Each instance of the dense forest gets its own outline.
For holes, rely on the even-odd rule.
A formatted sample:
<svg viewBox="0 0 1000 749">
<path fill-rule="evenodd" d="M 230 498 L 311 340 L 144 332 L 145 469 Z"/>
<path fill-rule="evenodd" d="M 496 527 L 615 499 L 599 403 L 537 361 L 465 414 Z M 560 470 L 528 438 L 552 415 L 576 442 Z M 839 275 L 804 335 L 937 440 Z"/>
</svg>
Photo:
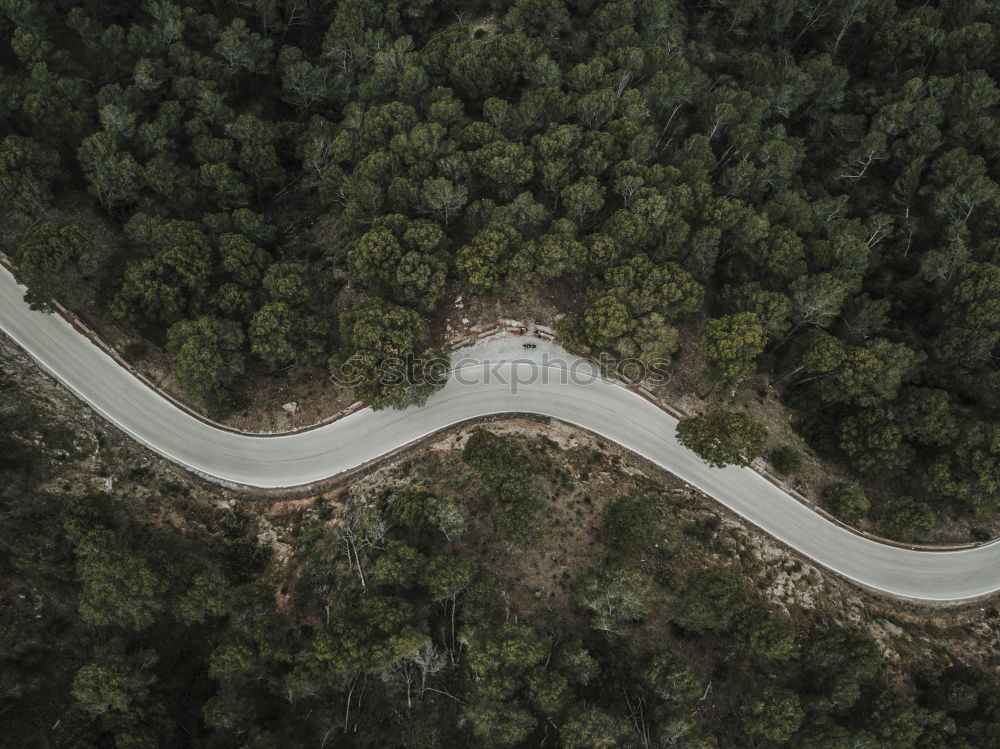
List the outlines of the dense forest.
<svg viewBox="0 0 1000 749">
<path fill-rule="evenodd" d="M 781 387 L 812 447 L 856 472 L 895 487 L 897 536 L 918 537 L 933 527 L 935 514 L 994 514 L 1000 502 L 1000 377 L 996 356 L 1000 334 L 999 43 L 1000 6 L 987 0 L 807 0 L 427 2 L 423 0 L 247 0 L 243 2 L 53 2 L 2 0 L 0 43 L 0 202 L 5 246 L 35 305 L 52 300 L 130 325 L 166 349 L 189 394 L 222 402 L 246 370 L 336 366 L 349 357 L 367 378 L 357 394 L 378 407 L 420 401 L 430 389 L 376 384 L 385 359 L 425 351 L 433 339 L 429 322 L 450 282 L 478 295 L 510 294 L 534 286 L 568 286 L 587 300 L 559 324 L 562 340 L 572 351 L 661 361 L 677 351 L 678 326 L 705 320 L 700 345 L 726 391 L 759 372 Z M 725 410 L 701 432 L 734 423 Z M 309 232 L 319 217 L 329 217 L 321 236 Z"/>
<path fill-rule="evenodd" d="M 733 395 L 760 377 L 778 389 L 811 447 L 864 482 L 892 486 L 891 532 L 902 539 L 928 535 L 939 515 L 995 518 L 1000 510 L 1000 5 L 990 0 L 190 0 L 0 0 L 0 241 L 33 306 L 49 310 L 53 299 L 85 315 L 129 327 L 164 350 L 188 393 L 223 408 L 245 374 L 297 366 L 322 377 L 348 360 L 366 376 L 355 394 L 379 408 L 421 401 L 434 385 L 378 384 L 387 360 L 428 351 L 447 290 L 485 298 L 570 289 L 584 301 L 558 322 L 559 339 L 573 352 L 657 362 L 675 356 L 689 327 L 718 384 L 710 413 L 682 423 L 680 438 L 714 464 L 751 462 L 768 438 Z M 200 504 L 171 482 L 152 483 L 157 518 L 114 490 L 78 492 L 51 456 L 57 442 L 70 463 L 81 458 L 57 421 L 4 381 L 0 417 L 0 746 L 366 747 L 499 746 L 857 749 L 995 749 L 1000 746 L 1000 691 L 995 674 L 961 662 L 892 662 L 862 629 L 818 618 L 796 620 L 751 589 L 715 547 L 696 576 L 677 576 L 654 535 L 669 525 L 661 489 L 611 473 L 634 490 L 607 503 L 594 530 L 600 549 L 574 582 L 570 608 L 550 617 L 512 605 L 497 582 L 498 561 L 542 544 L 552 501 L 575 480 L 556 469 L 556 452 L 481 430 L 467 439 L 460 467 L 427 455 L 393 486 L 303 512 L 276 590 L 273 554 L 246 510 Z M 823 500 L 843 520 L 858 522 L 869 502 L 854 483 L 834 483 Z M 714 537 L 711 526 L 688 528 L 687 545 Z"/>
<path fill-rule="evenodd" d="M 660 361 L 677 351 L 678 325 L 706 319 L 700 345 L 727 389 L 761 371 L 799 413 L 799 428 L 819 452 L 896 487 L 899 536 L 918 536 L 934 525 L 934 513 L 995 514 L 1000 500 L 1000 372 L 995 361 L 1000 332 L 998 45 L 999 6 L 987 0 L 927 2 L 900 0 L 668 0 L 475 2 L 268 0 L 237 2 L 51 2 L 3 0 L 0 16 L 0 210 L 4 243 L 36 306 L 55 298 L 70 307 L 129 324 L 166 349 L 189 394 L 222 402 L 246 370 L 336 366 L 349 357 L 369 376 L 357 395 L 381 407 L 425 398 L 429 388 L 380 387 L 377 376 L 386 358 L 425 351 L 434 333 L 427 325 L 449 282 L 481 295 L 509 294 L 536 285 L 565 285 L 586 295 L 586 304 L 559 324 L 570 350 Z M 320 237 L 309 230 L 324 215 L 335 217 Z"/>
<path fill-rule="evenodd" d="M 693 497 L 678 481 L 671 488 L 622 465 L 619 457 L 592 447 L 564 450 L 545 438 L 473 429 L 451 452 L 428 450 L 400 459 L 379 484 L 354 483 L 345 493 L 289 502 L 218 501 L 220 490 L 172 475 L 155 458 L 86 417 L 66 424 L 53 395 L 31 396 L 4 374 L 0 385 L 0 746 L 9 747 L 401 747 L 564 747 L 568 749 L 687 749 L 791 747 L 798 749 L 997 749 L 1000 745 L 1000 685 L 994 672 L 997 631 L 945 622 L 942 628 L 891 618 L 878 642 L 867 631 L 880 616 L 836 599 L 820 607 L 826 584 L 809 573 L 803 599 L 776 604 L 751 581 L 774 578 L 776 562 L 755 567 L 710 505 L 692 515 Z M 560 564 L 568 542 L 582 562 L 570 569 Z M 969 656 L 968 642 L 983 639 L 982 656 Z M 527 575 L 539 562 L 548 576 Z"/>
</svg>

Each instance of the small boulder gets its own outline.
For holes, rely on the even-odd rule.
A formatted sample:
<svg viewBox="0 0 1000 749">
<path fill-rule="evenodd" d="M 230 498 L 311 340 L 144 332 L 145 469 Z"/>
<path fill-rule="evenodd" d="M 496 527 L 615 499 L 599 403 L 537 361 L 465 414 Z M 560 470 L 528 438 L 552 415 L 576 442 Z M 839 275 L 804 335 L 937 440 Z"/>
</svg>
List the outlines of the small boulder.
<svg viewBox="0 0 1000 749">
<path fill-rule="evenodd" d="M 298 405 L 296 401 L 292 401 L 282 405 L 282 409 L 292 416 L 298 411 Z"/>
</svg>

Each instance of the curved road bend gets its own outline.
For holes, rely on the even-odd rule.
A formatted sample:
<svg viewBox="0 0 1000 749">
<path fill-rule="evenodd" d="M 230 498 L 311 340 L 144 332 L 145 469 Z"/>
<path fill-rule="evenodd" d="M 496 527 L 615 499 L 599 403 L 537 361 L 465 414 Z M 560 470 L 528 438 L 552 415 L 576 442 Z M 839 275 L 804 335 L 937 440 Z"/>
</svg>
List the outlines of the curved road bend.
<svg viewBox="0 0 1000 749">
<path fill-rule="evenodd" d="M 23 301 L 23 292 L 6 269 L 0 267 L 0 328 L 87 404 L 131 436 L 176 463 L 215 479 L 262 488 L 290 487 L 315 482 L 360 465 L 457 422 L 493 414 L 527 412 L 560 419 L 618 443 L 678 476 L 811 560 L 859 584 L 892 595 L 931 602 L 955 602 L 983 597 L 1000 589 L 1000 542 L 960 551 L 916 551 L 882 544 L 855 534 L 826 519 L 748 468 L 711 468 L 675 441 L 675 420 L 654 405 L 620 385 L 598 377 L 590 365 L 542 342 L 534 351 L 524 351 L 516 338 L 502 337 L 456 353 L 453 358 L 458 367 L 445 387 L 422 407 L 398 411 L 361 410 L 339 420 L 308 431 L 288 435 L 256 436 L 225 431 L 200 421 L 142 383 L 59 316 L 31 311 Z M 516 377 L 519 384 L 513 393 L 510 380 Z"/>
</svg>

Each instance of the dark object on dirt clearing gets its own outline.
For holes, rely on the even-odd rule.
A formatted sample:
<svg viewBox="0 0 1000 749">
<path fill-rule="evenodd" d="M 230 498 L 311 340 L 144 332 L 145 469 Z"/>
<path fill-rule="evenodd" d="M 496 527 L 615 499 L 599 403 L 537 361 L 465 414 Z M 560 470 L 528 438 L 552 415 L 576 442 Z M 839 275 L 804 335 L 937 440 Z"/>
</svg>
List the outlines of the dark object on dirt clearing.
<svg viewBox="0 0 1000 749">
<path fill-rule="evenodd" d="M 537 345 L 534 343 L 526 343 L 522 344 L 525 349 L 535 349 Z"/>
</svg>

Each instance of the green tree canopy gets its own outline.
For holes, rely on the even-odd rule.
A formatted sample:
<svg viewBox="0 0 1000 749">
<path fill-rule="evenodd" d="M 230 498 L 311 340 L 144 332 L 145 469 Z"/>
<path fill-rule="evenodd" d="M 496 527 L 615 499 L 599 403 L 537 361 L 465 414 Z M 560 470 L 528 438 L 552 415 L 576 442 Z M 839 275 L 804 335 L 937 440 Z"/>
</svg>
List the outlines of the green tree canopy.
<svg viewBox="0 0 1000 749">
<path fill-rule="evenodd" d="M 470 289 L 479 293 L 496 294 L 501 290 L 509 262 L 520 249 L 522 241 L 519 232 L 509 224 L 496 222 L 490 224 L 476 235 L 472 241 L 459 249 L 455 259 L 457 269 Z"/>
<path fill-rule="evenodd" d="M 446 365 L 447 361 L 427 348 L 430 338 L 427 325 L 416 312 L 378 300 L 370 300 L 341 317 L 341 333 L 345 346 L 343 356 L 330 358 L 330 367 L 335 377 L 350 385 L 356 397 L 375 408 L 400 407 L 422 402 L 444 383 L 442 366 L 434 366 L 434 361 Z"/>
<path fill-rule="evenodd" d="M 856 485 L 848 483 L 834 483 L 824 488 L 823 499 L 825 504 L 835 516 L 848 523 L 857 523 L 867 515 L 870 507 L 868 500 L 862 490 Z"/>
<path fill-rule="evenodd" d="M 444 257 L 445 234 L 436 223 L 421 219 L 412 221 L 401 215 L 394 214 L 377 218 L 372 225 L 372 229 L 362 236 L 348 255 L 348 262 L 359 279 L 372 290 L 398 302 L 428 312 L 435 308 L 443 293 L 447 268 Z"/>
<path fill-rule="evenodd" d="M 707 571 L 696 574 L 672 604 L 670 611 L 670 618 L 685 629 L 697 634 L 702 634 L 712 631 L 723 631 L 727 629 L 743 604 L 744 596 L 742 589 L 738 582 L 730 576 Z"/>
<path fill-rule="evenodd" d="M 172 326 L 168 332 L 167 349 L 182 385 L 194 396 L 211 400 L 224 396 L 244 370 L 244 362 L 242 354 L 245 338 L 240 325 L 234 321 L 221 319 L 206 315 L 193 320 L 183 320 Z"/>
<path fill-rule="evenodd" d="M 18 281 L 30 287 L 24 296 L 34 309 L 49 309 L 49 303 L 55 299 L 73 309 L 92 307 L 96 302 L 101 283 L 105 280 L 111 251 L 92 226 L 82 222 L 63 222 L 47 221 L 35 225 L 24 234 L 14 262 L 15 276 Z"/>
<path fill-rule="evenodd" d="M 735 384 L 752 373 L 758 356 L 763 352 L 766 341 L 765 332 L 756 315 L 750 312 L 746 312 L 708 320 L 703 330 L 701 338 L 701 347 L 706 356 L 717 366 L 724 380 L 729 383 Z"/>
<path fill-rule="evenodd" d="M 750 734 L 760 736 L 777 744 L 786 744 L 802 723 L 805 713 L 800 706 L 798 696 L 790 690 L 775 686 L 767 686 L 744 704 L 743 714 L 746 728 Z"/>
<path fill-rule="evenodd" d="M 729 465 L 746 466 L 763 453 L 769 435 L 766 427 L 745 413 L 729 409 L 717 408 L 703 416 L 684 419 L 679 422 L 677 428 L 677 440 L 684 446 L 692 450 L 707 463 L 720 468 Z"/>
<path fill-rule="evenodd" d="M 592 626 L 596 629 L 614 635 L 626 635 L 634 625 L 649 613 L 651 589 L 649 581 L 639 571 L 623 566 L 599 566 L 591 569 L 580 582 L 575 592 L 575 602 L 590 613 Z"/>
</svg>

